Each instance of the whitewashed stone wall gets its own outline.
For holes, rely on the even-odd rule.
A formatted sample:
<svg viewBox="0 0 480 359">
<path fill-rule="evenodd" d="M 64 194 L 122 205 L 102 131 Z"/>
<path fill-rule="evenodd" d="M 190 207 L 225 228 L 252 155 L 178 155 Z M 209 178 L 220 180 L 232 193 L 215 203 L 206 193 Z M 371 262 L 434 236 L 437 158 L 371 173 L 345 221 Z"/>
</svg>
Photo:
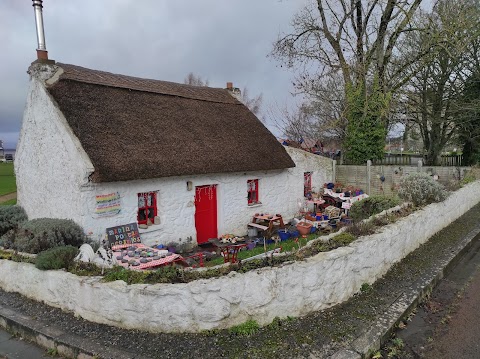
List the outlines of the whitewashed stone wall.
<svg viewBox="0 0 480 359">
<path fill-rule="evenodd" d="M 150 245 L 173 242 L 182 243 L 190 236 L 196 242 L 195 215 L 195 207 L 194 203 L 196 186 L 217 185 L 217 207 L 218 235 L 233 233 L 237 235 L 246 235 L 247 227 L 255 213 L 280 213 L 286 218 L 293 217 L 298 210 L 298 200 L 303 198 L 303 172 L 313 172 L 312 181 L 318 187 L 332 180 L 333 170 L 332 160 L 296 149 L 287 148 L 297 167 L 287 170 L 177 177 L 135 181 L 93 184 L 83 188 L 84 208 L 78 223 L 82 225 L 86 232 L 98 237 L 104 236 L 105 228 L 137 221 L 137 193 L 156 191 L 158 214 L 161 223 L 140 231 L 143 242 Z M 119 192 L 121 197 L 121 213 L 111 217 L 95 218 L 95 196 L 113 192 Z M 247 206 L 247 182 L 251 179 L 259 179 L 259 198 L 262 204 Z M 193 181 L 193 190 L 187 191 L 187 181 Z"/>
<path fill-rule="evenodd" d="M 237 235 L 244 235 L 253 215 L 258 212 L 271 213 L 281 213 L 285 218 L 292 217 L 298 210 L 298 202 L 303 196 L 303 172 L 312 172 L 314 186 L 318 188 L 333 177 L 333 166 L 331 160 L 291 148 L 286 149 L 295 162 L 297 167 L 287 170 L 177 177 L 123 182 L 94 184 L 88 181 L 88 177 L 94 170 L 93 165 L 45 87 L 45 80 L 59 75 L 54 73 L 55 67 L 36 64 L 31 67 L 30 85 L 15 164 L 15 170 L 17 178 L 18 202 L 26 211 L 30 219 L 46 217 L 71 219 L 78 223 L 92 239 L 101 240 L 105 235 L 106 228 L 129 223 L 136 222 L 138 205 L 137 193 L 157 191 L 157 206 L 160 223 L 141 231 L 142 241 L 148 245 L 184 242 L 190 236 L 193 246 L 196 242 L 194 190 L 187 191 L 187 181 L 192 181 L 194 186 L 217 185 L 218 234 L 233 233 Z M 120 194 L 121 210 L 119 214 L 108 217 L 98 217 L 95 213 L 96 205 L 95 196 L 116 193 Z M 261 205 L 247 206 L 247 183 L 248 179 L 258 179 Z"/>
<path fill-rule="evenodd" d="M 52 76 L 51 68 L 39 65 L 30 67 L 32 72 L 19 142 L 17 148 L 15 164 L 15 170 L 17 186 L 17 201 L 26 211 L 30 219 L 41 217 L 79 219 L 79 213 L 78 209 L 82 207 L 82 198 L 80 192 L 81 185 L 87 182 L 88 176 L 93 170 L 93 166 L 80 145 L 78 140 L 67 125 L 64 116 L 53 103 L 42 81 Z"/>
<path fill-rule="evenodd" d="M 343 302 L 359 290 L 363 283 L 372 283 L 386 273 L 391 266 L 423 243 L 435 233 L 448 225 L 480 201 L 480 182 L 476 181 L 453 194 L 445 202 L 431 205 L 384 228 L 383 232 L 362 238 L 354 242 L 350 246 L 319 254 L 304 261 L 291 263 L 277 268 L 264 268 L 242 274 L 232 272 L 225 277 L 201 280 L 183 284 L 127 285 L 122 281 L 102 284 L 98 278 L 79 277 L 60 271 L 39 271 L 29 264 L 0 260 L 0 287 L 5 290 L 18 292 L 26 296 L 75 313 L 88 320 L 126 328 L 170 332 L 182 332 L 229 327 L 253 318 L 262 324 L 270 323 L 275 317 L 299 316 Z"/>
</svg>

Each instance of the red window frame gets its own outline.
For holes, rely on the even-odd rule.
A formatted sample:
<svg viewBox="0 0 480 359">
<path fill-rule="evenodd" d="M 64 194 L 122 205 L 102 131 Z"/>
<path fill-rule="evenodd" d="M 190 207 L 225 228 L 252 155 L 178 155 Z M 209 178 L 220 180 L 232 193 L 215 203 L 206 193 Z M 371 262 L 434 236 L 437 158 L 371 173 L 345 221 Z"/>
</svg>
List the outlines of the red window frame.
<svg viewBox="0 0 480 359">
<path fill-rule="evenodd" d="M 138 203 L 137 220 L 138 224 L 147 224 L 149 218 L 152 224 L 154 223 L 154 217 L 157 216 L 157 192 L 145 192 L 143 193 L 138 193 Z M 140 198 L 143 197 L 143 206 L 140 206 Z M 150 200 L 150 205 L 149 202 L 149 198 Z"/>
<path fill-rule="evenodd" d="M 312 172 L 304 172 L 304 197 L 307 197 L 307 194 L 312 191 Z"/>
<path fill-rule="evenodd" d="M 258 179 L 253 179 L 255 180 L 247 180 L 247 195 L 248 205 L 259 203 L 259 192 L 258 183 L 259 183 Z"/>
</svg>

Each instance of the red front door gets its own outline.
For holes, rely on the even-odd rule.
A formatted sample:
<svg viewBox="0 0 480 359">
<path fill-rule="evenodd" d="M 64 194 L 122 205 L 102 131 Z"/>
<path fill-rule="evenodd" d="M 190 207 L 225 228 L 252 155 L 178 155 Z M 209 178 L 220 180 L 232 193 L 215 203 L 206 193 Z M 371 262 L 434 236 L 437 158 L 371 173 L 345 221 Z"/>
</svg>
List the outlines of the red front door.
<svg viewBox="0 0 480 359">
<path fill-rule="evenodd" d="M 197 240 L 198 244 L 206 243 L 211 238 L 217 238 L 218 234 L 217 229 L 217 206 L 216 185 L 209 185 L 205 186 L 200 186 L 196 187 L 195 202 L 195 206 L 196 210 L 195 215 L 195 223 L 197 234 Z"/>
</svg>

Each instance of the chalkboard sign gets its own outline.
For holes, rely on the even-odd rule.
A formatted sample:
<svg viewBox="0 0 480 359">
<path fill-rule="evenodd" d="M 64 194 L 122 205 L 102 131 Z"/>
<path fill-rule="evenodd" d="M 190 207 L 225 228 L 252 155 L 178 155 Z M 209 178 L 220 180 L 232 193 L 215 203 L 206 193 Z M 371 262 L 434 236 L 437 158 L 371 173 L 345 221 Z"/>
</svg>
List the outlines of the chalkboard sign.
<svg viewBox="0 0 480 359">
<path fill-rule="evenodd" d="M 123 245 L 137 243 L 141 243 L 140 235 L 138 230 L 137 223 L 132 223 L 124 225 L 108 228 L 106 229 L 107 235 L 107 239 L 110 246 Z"/>
</svg>

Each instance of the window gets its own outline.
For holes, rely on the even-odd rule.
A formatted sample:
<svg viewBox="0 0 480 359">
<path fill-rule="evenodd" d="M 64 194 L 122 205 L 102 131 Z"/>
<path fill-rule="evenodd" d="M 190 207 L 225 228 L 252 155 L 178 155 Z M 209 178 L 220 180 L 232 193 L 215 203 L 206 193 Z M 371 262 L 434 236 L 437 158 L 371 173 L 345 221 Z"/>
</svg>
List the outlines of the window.
<svg viewBox="0 0 480 359">
<path fill-rule="evenodd" d="M 312 189 L 312 173 L 310 172 L 305 172 L 304 175 L 304 196 L 308 198 L 308 194 L 311 193 Z"/>
<path fill-rule="evenodd" d="M 247 199 L 248 197 L 248 205 L 256 204 L 259 203 L 259 196 L 258 183 L 258 179 L 253 179 L 255 180 L 248 180 L 247 182 L 248 194 Z"/>
<path fill-rule="evenodd" d="M 154 217 L 157 216 L 157 192 L 148 192 L 144 193 L 138 193 L 138 211 L 137 218 L 138 224 L 148 224 L 149 220 L 152 225 L 154 222 Z"/>
</svg>

